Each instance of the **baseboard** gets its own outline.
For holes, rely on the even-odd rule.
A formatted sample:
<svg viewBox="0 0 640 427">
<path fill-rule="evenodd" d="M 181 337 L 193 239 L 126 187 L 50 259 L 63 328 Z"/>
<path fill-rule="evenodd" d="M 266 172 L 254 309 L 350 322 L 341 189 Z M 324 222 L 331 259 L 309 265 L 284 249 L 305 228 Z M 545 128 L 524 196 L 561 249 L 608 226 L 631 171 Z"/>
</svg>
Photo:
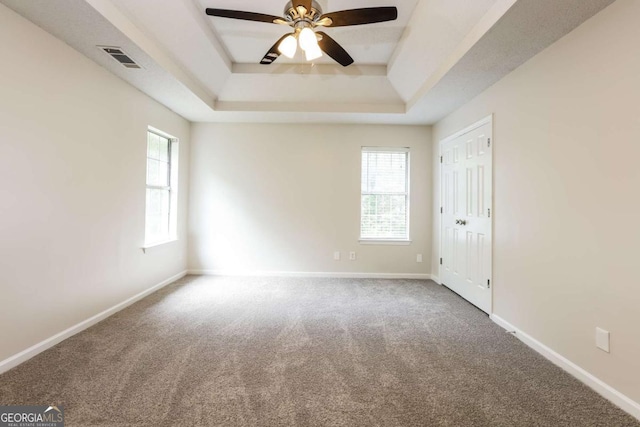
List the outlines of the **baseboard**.
<svg viewBox="0 0 640 427">
<path fill-rule="evenodd" d="M 389 279 L 409 279 L 432 280 L 432 274 L 402 273 L 381 273 L 351 272 L 301 272 L 279 271 L 266 271 L 248 272 L 225 270 L 213 270 L 193 269 L 188 271 L 188 274 L 195 275 L 229 276 L 236 277 L 312 277 L 335 278 L 366 278 Z"/>
<path fill-rule="evenodd" d="M 171 283 L 185 276 L 188 271 L 183 271 L 124 301 L 61 332 L 34 345 L 19 353 L 0 362 L 0 374 L 13 368 L 42 352 L 54 346 L 64 340 L 88 328 L 154 292 Z"/>
<path fill-rule="evenodd" d="M 435 275 L 431 275 L 431 280 L 435 282 L 440 285 L 442 285 L 442 283 L 439 277 Z"/>
<path fill-rule="evenodd" d="M 513 332 L 515 336 L 528 346 L 591 388 L 599 394 L 634 417 L 640 420 L 640 403 L 636 402 L 569 360 L 509 323 L 493 313 L 490 318 L 498 325 L 510 332 Z"/>
</svg>

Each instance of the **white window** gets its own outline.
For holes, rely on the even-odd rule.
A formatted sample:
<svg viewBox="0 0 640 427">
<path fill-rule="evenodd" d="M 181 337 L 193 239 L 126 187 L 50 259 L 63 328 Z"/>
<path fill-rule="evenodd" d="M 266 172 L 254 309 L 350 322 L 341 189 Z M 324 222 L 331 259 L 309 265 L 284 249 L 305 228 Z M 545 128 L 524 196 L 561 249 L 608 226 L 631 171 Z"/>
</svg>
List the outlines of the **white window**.
<svg viewBox="0 0 640 427">
<path fill-rule="evenodd" d="M 409 241 L 409 149 L 403 148 L 362 147 L 361 201 L 361 217 L 360 240 L 364 242 L 368 241 Z"/>
<path fill-rule="evenodd" d="M 151 246 L 176 239 L 177 185 L 177 140 L 155 129 L 149 129 L 147 133 L 147 157 L 145 234 L 145 246 Z"/>
</svg>

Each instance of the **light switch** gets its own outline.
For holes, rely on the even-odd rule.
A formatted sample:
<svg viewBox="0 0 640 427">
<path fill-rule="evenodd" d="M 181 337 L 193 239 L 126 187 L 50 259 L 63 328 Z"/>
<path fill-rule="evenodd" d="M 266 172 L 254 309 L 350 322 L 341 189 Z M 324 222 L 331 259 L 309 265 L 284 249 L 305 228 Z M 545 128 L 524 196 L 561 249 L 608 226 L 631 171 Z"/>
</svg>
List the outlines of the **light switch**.
<svg viewBox="0 0 640 427">
<path fill-rule="evenodd" d="M 610 332 L 603 329 L 596 327 L 596 346 L 602 350 L 608 353 L 610 352 Z"/>
</svg>

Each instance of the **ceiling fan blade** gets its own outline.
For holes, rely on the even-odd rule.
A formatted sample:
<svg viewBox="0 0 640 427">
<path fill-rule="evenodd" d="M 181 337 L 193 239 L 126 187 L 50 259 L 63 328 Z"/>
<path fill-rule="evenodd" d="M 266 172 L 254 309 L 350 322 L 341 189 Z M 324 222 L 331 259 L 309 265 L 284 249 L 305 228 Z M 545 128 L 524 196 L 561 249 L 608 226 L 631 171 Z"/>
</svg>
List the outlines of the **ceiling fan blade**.
<svg viewBox="0 0 640 427">
<path fill-rule="evenodd" d="M 320 31 L 316 32 L 322 37 L 318 42 L 319 46 L 326 54 L 345 67 L 352 64 L 354 62 L 353 58 L 349 55 L 343 47 L 325 33 Z"/>
<path fill-rule="evenodd" d="M 280 44 L 284 39 L 291 34 L 285 34 L 273 45 L 260 62 L 260 64 L 269 65 L 275 61 L 281 54 L 278 48 Z"/>
<path fill-rule="evenodd" d="M 275 20 L 282 21 L 282 17 L 275 16 L 258 13 L 242 11 L 230 10 L 224 9 L 206 8 L 206 14 L 210 16 L 229 18 L 243 20 L 260 22 L 271 23 L 280 23 Z"/>
<path fill-rule="evenodd" d="M 359 25 L 390 21 L 397 19 L 398 13 L 396 7 L 373 7 L 371 8 L 365 8 L 340 11 L 325 14 L 319 19 L 321 21 L 326 18 L 330 19 L 331 23 L 322 24 L 327 27 L 333 27 Z"/>
</svg>

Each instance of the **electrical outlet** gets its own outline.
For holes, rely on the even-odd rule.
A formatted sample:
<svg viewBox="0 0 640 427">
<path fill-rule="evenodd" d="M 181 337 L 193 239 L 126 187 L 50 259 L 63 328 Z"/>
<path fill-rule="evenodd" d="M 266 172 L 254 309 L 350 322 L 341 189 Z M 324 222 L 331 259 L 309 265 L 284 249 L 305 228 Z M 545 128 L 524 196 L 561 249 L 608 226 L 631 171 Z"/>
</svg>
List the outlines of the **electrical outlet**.
<svg viewBox="0 0 640 427">
<path fill-rule="evenodd" d="M 602 350 L 608 353 L 610 352 L 610 332 L 600 328 L 596 326 L 596 346 Z"/>
<path fill-rule="evenodd" d="M 339 261 L 340 259 L 340 253 L 339 251 L 335 251 L 334 254 L 334 260 Z"/>
<path fill-rule="evenodd" d="M 349 254 L 349 259 L 352 261 L 356 260 L 356 252 L 352 251 Z"/>
<path fill-rule="evenodd" d="M 423 262 L 423 255 L 421 254 L 417 254 L 416 261 L 416 262 L 421 263 Z"/>
</svg>

